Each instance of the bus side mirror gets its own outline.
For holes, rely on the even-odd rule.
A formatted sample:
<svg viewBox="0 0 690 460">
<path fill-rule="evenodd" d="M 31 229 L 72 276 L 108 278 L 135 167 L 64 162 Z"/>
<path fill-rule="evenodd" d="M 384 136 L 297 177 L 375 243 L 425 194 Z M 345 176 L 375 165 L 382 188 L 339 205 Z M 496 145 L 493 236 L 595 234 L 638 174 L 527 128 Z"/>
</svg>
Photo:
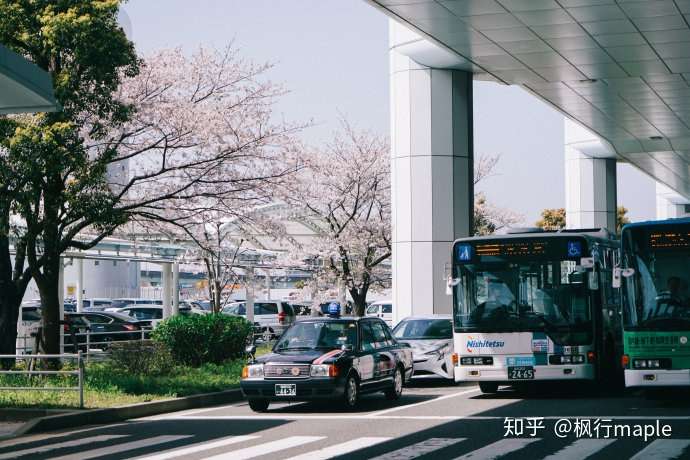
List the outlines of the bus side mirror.
<svg viewBox="0 0 690 460">
<path fill-rule="evenodd" d="M 451 296 L 453 292 L 452 293 L 452 288 L 460 283 L 460 279 L 458 278 L 449 278 L 451 277 L 447 278 L 446 291 L 446 295 Z"/>
<path fill-rule="evenodd" d="M 598 274 L 596 271 L 592 271 L 587 273 L 588 288 L 595 291 L 599 289 L 599 285 Z"/>
<path fill-rule="evenodd" d="M 615 268 L 613 269 L 612 278 L 612 287 L 617 289 L 621 287 L 621 280 L 622 270 L 619 268 Z"/>
</svg>

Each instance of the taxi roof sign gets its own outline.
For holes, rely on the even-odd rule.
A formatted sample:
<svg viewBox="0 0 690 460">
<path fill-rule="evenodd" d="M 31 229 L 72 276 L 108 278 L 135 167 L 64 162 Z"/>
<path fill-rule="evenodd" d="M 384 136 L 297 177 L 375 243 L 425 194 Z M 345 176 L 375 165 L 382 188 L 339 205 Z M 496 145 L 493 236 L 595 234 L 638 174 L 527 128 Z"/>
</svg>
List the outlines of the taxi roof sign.
<svg viewBox="0 0 690 460">
<path fill-rule="evenodd" d="M 331 302 L 328 306 L 328 312 L 329 316 L 340 316 L 340 306 L 339 304 L 335 302 Z"/>
</svg>

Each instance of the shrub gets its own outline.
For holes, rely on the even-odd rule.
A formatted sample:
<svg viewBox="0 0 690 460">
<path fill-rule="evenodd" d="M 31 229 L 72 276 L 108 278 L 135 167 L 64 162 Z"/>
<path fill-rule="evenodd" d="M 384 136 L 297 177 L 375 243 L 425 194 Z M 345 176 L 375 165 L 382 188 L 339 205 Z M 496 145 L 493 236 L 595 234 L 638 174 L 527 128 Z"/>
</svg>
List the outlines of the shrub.
<svg viewBox="0 0 690 460">
<path fill-rule="evenodd" d="M 170 351 L 165 344 L 148 340 L 150 341 L 114 342 L 111 346 L 111 360 L 113 365 L 117 368 L 131 374 L 142 374 L 155 375 L 168 374 L 174 365 Z"/>
<path fill-rule="evenodd" d="M 199 366 L 205 363 L 211 363 L 220 364 L 227 360 L 241 357 L 248 338 L 252 332 L 252 327 L 244 318 L 224 315 L 217 313 L 206 315 L 174 316 L 160 323 L 152 333 L 152 339 L 167 346 L 176 362 L 187 365 Z"/>
</svg>

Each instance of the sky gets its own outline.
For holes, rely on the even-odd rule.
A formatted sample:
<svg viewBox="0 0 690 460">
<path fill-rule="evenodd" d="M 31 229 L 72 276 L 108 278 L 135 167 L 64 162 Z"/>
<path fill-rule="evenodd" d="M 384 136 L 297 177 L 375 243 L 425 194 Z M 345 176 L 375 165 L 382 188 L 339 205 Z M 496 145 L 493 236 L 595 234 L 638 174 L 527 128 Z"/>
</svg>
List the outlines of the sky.
<svg viewBox="0 0 690 460">
<path fill-rule="evenodd" d="M 124 8 L 131 24 L 131 36 L 140 52 L 145 54 L 161 48 L 180 47 L 190 52 L 201 46 L 223 47 L 233 41 L 245 57 L 259 63 L 269 62 L 275 64 L 266 77 L 282 85 L 290 92 L 277 103 L 276 112 L 288 120 L 314 123 L 302 136 L 309 143 L 325 142 L 338 126 L 339 117 L 345 117 L 356 126 L 385 134 L 389 134 L 388 18 L 361 0 L 130 0 Z M 565 206 L 563 116 L 522 89 L 485 82 L 475 82 L 474 103 L 475 137 L 475 155 L 501 155 L 495 175 L 485 180 L 479 187 L 495 205 L 511 209 L 524 217 L 524 224 L 531 225 L 537 220 L 542 209 Z M 618 203 L 627 207 L 632 221 L 655 217 L 655 190 L 653 181 L 630 166 L 618 164 Z"/>
</svg>

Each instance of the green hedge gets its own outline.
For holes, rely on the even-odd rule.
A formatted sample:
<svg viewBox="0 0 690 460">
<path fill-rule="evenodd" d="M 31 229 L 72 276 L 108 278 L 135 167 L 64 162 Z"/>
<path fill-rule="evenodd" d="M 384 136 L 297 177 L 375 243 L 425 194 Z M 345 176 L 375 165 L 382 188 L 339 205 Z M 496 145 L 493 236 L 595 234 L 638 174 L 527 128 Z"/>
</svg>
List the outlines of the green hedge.
<svg viewBox="0 0 690 460">
<path fill-rule="evenodd" d="M 166 345 L 176 363 L 193 366 L 199 366 L 206 363 L 220 364 L 230 359 L 242 357 L 248 338 L 252 332 L 252 327 L 244 318 L 224 315 L 217 313 L 206 315 L 174 316 L 164 321 L 157 326 L 151 336 L 154 341 Z"/>
</svg>

